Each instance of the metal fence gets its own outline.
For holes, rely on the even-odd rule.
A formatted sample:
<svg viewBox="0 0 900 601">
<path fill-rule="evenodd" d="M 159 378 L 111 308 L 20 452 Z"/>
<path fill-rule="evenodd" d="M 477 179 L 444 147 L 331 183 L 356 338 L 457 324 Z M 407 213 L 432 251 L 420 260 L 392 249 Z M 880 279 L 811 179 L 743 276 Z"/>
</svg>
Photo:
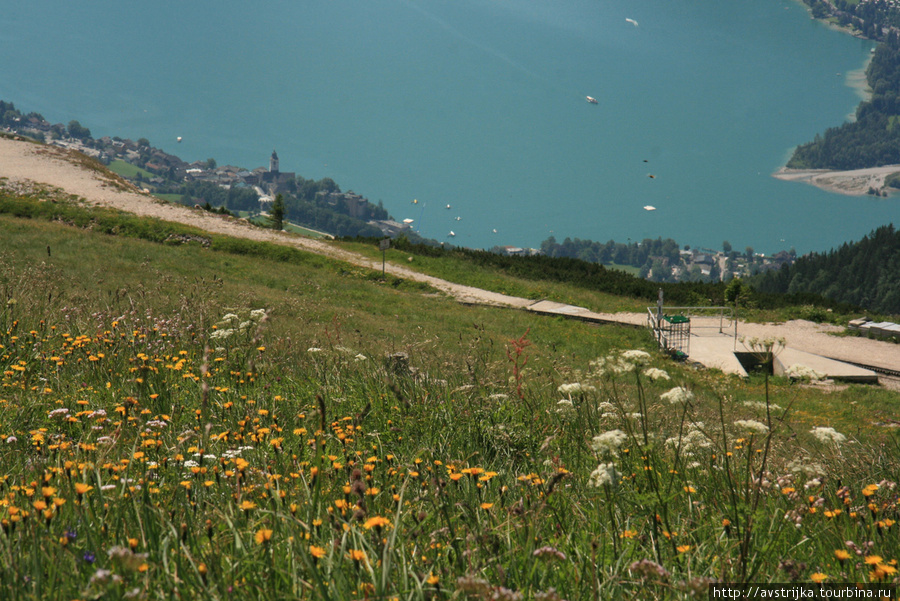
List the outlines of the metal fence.
<svg viewBox="0 0 900 601">
<path fill-rule="evenodd" d="M 737 321 L 732 307 L 715 306 L 717 307 L 648 307 L 648 325 L 661 348 L 671 352 L 679 352 L 689 355 L 690 336 L 732 335 L 737 341 Z"/>
</svg>

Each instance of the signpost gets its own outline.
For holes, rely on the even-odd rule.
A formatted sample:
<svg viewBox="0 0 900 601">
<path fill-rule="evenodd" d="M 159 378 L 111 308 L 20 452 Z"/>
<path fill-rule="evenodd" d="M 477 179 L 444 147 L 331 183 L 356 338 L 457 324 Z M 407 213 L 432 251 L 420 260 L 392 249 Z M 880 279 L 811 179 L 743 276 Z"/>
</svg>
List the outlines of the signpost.
<svg viewBox="0 0 900 601">
<path fill-rule="evenodd" d="M 391 240 L 390 238 L 384 238 L 379 242 L 379 247 L 382 252 L 382 274 L 383 280 L 385 277 L 385 254 L 386 250 L 390 248 L 390 244 Z"/>
</svg>

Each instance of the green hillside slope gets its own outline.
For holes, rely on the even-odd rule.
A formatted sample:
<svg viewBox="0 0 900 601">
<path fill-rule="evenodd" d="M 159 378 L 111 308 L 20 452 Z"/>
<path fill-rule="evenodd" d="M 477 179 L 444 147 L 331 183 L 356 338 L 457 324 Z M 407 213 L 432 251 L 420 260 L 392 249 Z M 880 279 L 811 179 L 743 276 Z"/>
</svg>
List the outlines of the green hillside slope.
<svg viewBox="0 0 900 601">
<path fill-rule="evenodd" d="M 757 375 L 745 381 L 669 361 L 644 330 L 587 324 L 514 310 L 461 305 L 426 287 L 288 248 L 215 236 L 170 224 L 82 206 L 0 196 L 0 599 L 500 599 L 691 598 L 706 595 L 712 582 L 893 582 L 900 544 L 900 453 L 895 428 L 899 395 L 876 387 L 821 388 Z M 563 282 L 511 277 L 499 270 L 495 281 L 535 290 L 565 290 Z"/>
</svg>

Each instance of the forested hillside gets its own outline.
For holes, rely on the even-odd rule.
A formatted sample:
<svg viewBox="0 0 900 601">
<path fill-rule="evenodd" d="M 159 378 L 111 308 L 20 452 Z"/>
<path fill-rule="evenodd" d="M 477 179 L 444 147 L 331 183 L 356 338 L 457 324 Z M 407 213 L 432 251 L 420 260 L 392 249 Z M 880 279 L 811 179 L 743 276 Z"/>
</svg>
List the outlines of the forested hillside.
<svg viewBox="0 0 900 601">
<path fill-rule="evenodd" d="M 792 266 L 758 275 L 751 282 L 760 293 L 809 293 L 818 294 L 842 302 L 854 304 L 870 310 L 891 314 L 900 314 L 900 233 L 891 225 L 879 228 L 856 243 L 846 243 L 836 250 L 823 254 L 814 253 L 800 258 Z"/>
<path fill-rule="evenodd" d="M 788 168 L 820 168 L 846 170 L 894 164 L 900 163 L 900 95 L 900 33 L 892 30 L 878 47 L 866 72 L 868 84 L 873 92 L 871 99 L 859 105 L 856 112 L 856 120 L 827 130 L 823 135 L 816 135 L 814 141 L 798 146 L 787 164 Z"/>
</svg>

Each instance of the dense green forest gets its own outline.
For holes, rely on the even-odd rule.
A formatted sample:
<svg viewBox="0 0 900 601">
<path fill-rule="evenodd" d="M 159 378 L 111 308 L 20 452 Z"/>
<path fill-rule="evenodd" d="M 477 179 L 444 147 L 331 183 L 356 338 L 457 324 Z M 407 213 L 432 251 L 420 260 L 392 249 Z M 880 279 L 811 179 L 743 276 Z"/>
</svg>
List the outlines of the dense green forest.
<svg viewBox="0 0 900 601">
<path fill-rule="evenodd" d="M 663 289 L 667 304 L 686 306 L 717 306 L 738 304 L 743 307 L 766 309 L 800 306 L 812 309 L 803 316 L 815 320 L 824 319 L 826 308 L 848 313 L 854 307 L 818 295 L 800 291 L 790 294 L 773 294 L 754 289 L 738 278 L 727 282 L 652 282 L 615 269 L 608 269 L 601 265 L 576 258 L 554 257 L 545 255 L 511 256 L 459 247 L 446 248 L 414 243 L 403 236 L 393 242 L 393 247 L 414 254 L 435 257 L 450 256 L 467 261 L 475 267 L 487 267 L 510 276 L 537 281 L 565 282 L 588 290 L 641 299 L 651 305 L 656 304 L 659 289 Z M 378 240 L 371 240 L 372 245 L 377 244 Z"/>
<path fill-rule="evenodd" d="M 847 170 L 900 163 L 900 85 L 900 33 L 891 29 L 876 50 L 866 72 L 868 84 L 872 91 L 871 99 L 859 105 L 856 112 L 856 120 L 827 130 L 823 135 L 816 135 L 814 141 L 798 146 L 786 167 L 803 169 L 816 168 Z"/>
<path fill-rule="evenodd" d="M 653 257 L 663 257 L 676 264 L 680 259 L 678 243 L 670 238 L 646 239 L 639 243 L 618 243 L 612 240 L 605 243 L 599 241 L 566 238 L 560 245 L 553 236 L 542 242 L 540 249 L 543 254 L 551 257 L 568 258 L 575 258 L 594 263 L 628 265 L 642 268 Z"/>
<path fill-rule="evenodd" d="M 891 225 L 879 228 L 856 243 L 845 243 L 838 249 L 823 254 L 815 253 L 799 258 L 792 266 L 758 275 L 750 281 L 760 293 L 810 293 L 824 296 L 834 300 L 859 306 L 869 310 L 890 314 L 900 314 L 900 233 Z"/>
</svg>

